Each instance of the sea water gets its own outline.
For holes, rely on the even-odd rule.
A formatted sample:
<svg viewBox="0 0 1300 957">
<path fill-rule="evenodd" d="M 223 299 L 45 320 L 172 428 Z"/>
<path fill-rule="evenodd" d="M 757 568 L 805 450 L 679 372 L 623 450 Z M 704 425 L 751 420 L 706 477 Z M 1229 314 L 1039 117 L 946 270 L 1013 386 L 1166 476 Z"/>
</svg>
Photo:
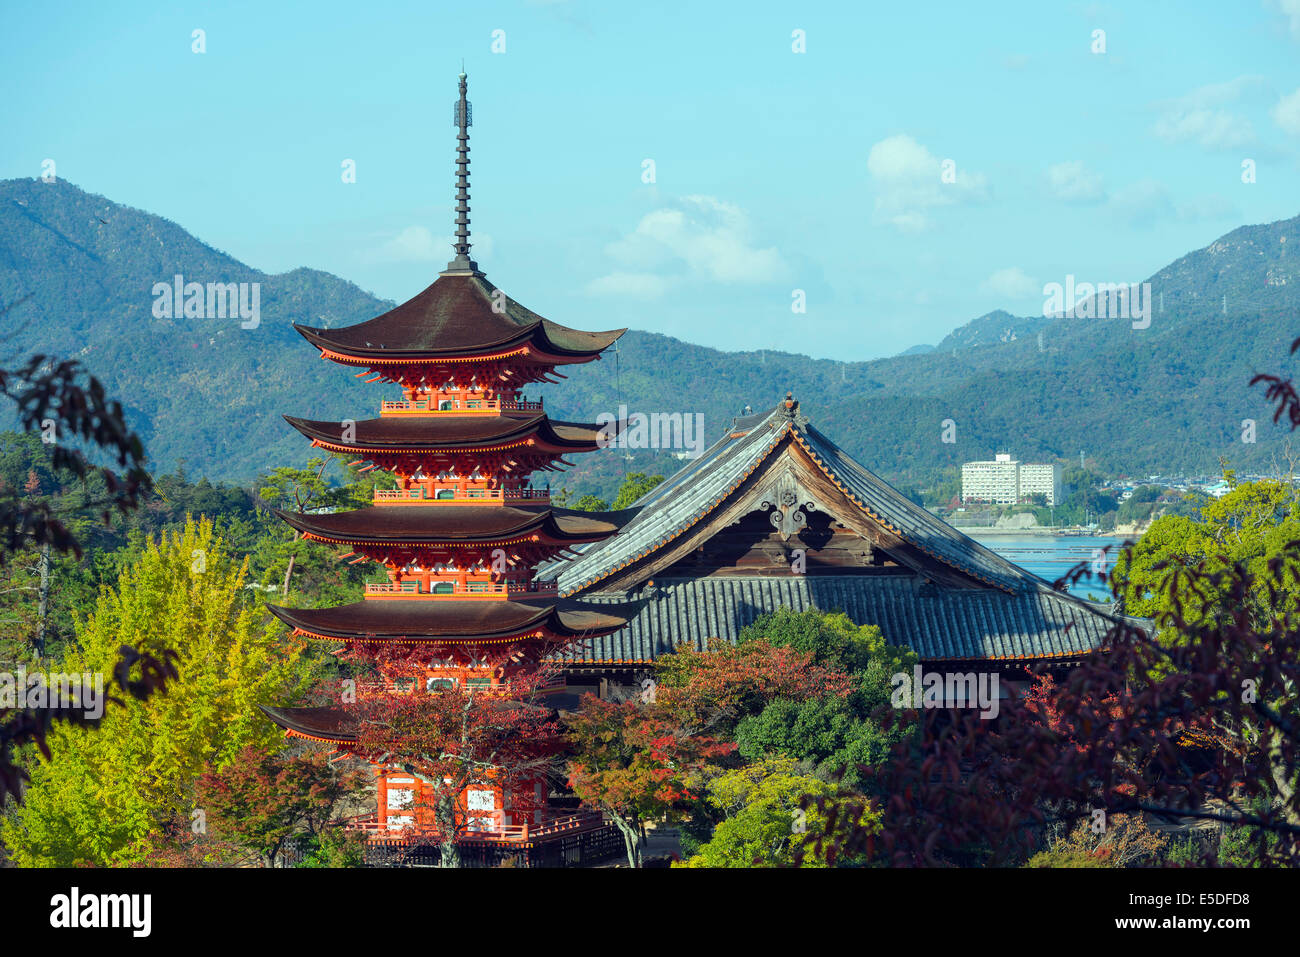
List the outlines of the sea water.
<svg viewBox="0 0 1300 957">
<path fill-rule="evenodd" d="M 1108 587 L 1095 576 L 1094 571 L 1110 572 L 1124 543 L 1133 539 L 1121 536 L 971 535 L 982 545 L 1050 583 L 1064 576 L 1081 563 L 1087 566 L 1088 575 L 1080 579 L 1067 589 L 1077 597 L 1099 601 L 1112 601 Z"/>
</svg>

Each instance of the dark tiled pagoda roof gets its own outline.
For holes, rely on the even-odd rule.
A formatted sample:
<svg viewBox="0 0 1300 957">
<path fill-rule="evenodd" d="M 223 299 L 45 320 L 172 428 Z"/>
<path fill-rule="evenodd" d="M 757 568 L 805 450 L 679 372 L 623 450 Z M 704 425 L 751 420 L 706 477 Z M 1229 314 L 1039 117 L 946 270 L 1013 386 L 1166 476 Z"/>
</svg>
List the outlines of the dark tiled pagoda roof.
<svg viewBox="0 0 1300 957">
<path fill-rule="evenodd" d="M 323 638 L 392 641 L 434 641 L 452 643 L 483 643 L 508 640 L 539 629 L 562 637 L 579 637 L 605 633 L 624 626 L 641 607 L 640 601 L 595 604 L 568 599 L 524 600 L 461 600 L 441 599 L 373 599 L 322 609 L 295 609 L 267 606 L 274 615 L 291 627 Z"/>
<path fill-rule="evenodd" d="M 355 725 L 344 708 L 333 707 L 295 707 L 283 708 L 258 705 L 273 723 L 286 730 L 316 740 L 342 743 L 356 741 Z"/>
<path fill-rule="evenodd" d="M 295 328 L 316 347 L 343 355 L 384 360 L 414 360 L 422 358 L 450 358 L 502 352 L 530 344 L 561 361 L 587 361 L 618 339 L 627 329 L 587 333 L 550 322 L 501 293 L 483 275 L 476 274 L 443 275 L 414 298 L 371 320 L 338 329 L 320 329 L 295 324 Z M 495 300 L 504 311 L 493 310 Z"/>
<path fill-rule="evenodd" d="M 613 534 L 633 518 L 640 508 L 631 508 L 613 512 L 586 512 L 542 505 L 496 506 L 422 504 L 418 505 L 380 506 L 328 513 L 297 513 L 274 510 L 276 515 L 295 529 L 321 539 L 351 543 L 399 543 L 412 545 L 489 542 L 535 534 L 554 540 L 581 542 L 599 541 Z"/>
<path fill-rule="evenodd" d="M 575 452 L 596 450 L 602 427 L 592 424 L 552 421 L 542 412 L 529 413 L 504 413 L 500 415 L 442 415 L 383 417 L 357 421 L 353 426 L 353 442 L 343 443 L 344 425 L 340 422 L 307 420 L 289 416 L 283 418 L 307 438 L 343 448 L 429 451 L 501 446 L 522 442 L 531 438 Z"/>
<path fill-rule="evenodd" d="M 655 578 L 648 605 L 629 627 L 592 642 L 585 654 L 588 661 L 639 661 L 652 659 L 676 642 L 702 643 L 710 635 L 734 641 L 741 627 L 759 614 L 781 607 L 842 609 L 860 624 L 879 623 L 889 640 L 913 647 L 923 658 L 1052 657 L 1093 651 L 1114 622 L 1107 606 L 1086 602 L 1053 589 L 1052 585 L 986 548 L 917 505 L 851 457 L 811 425 L 797 406 L 784 403 L 767 412 L 735 419 L 718 443 L 638 501 L 642 511 L 615 536 L 582 549 L 576 561 L 544 565 L 539 574 L 557 576 L 560 593 L 593 601 L 621 600 L 619 593 L 600 593 L 601 581 L 667 547 L 700 523 L 752 474 L 773 459 L 783 442 L 796 442 L 839 489 L 870 518 L 928 557 L 989 587 L 964 589 L 924 585 L 912 578 L 867 574 L 836 576 L 703 578 L 679 581 Z"/>
</svg>

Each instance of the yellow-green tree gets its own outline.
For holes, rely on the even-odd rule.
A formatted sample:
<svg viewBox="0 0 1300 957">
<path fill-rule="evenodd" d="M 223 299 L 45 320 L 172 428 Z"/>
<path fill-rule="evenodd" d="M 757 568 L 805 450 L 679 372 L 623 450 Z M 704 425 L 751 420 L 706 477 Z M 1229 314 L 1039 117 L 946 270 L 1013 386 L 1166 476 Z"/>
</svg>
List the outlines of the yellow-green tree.
<svg viewBox="0 0 1300 957">
<path fill-rule="evenodd" d="M 1266 585 L 1270 562 L 1288 562 L 1287 545 L 1300 538 L 1300 499 L 1290 482 L 1267 480 L 1238 484 L 1229 471 L 1230 492 L 1201 508 L 1200 517 L 1166 516 L 1157 520 L 1135 546 L 1117 556 L 1114 574 L 1128 614 L 1155 619 L 1165 642 L 1178 640 L 1170 615 L 1178 608 L 1189 620 L 1226 621 L 1237 609 L 1235 602 L 1199 581 L 1195 586 L 1178 571 L 1186 566 L 1207 574 L 1225 571 L 1240 561 L 1256 585 L 1246 597 L 1247 609 L 1259 624 L 1283 609 L 1275 606 L 1280 597 L 1293 609 L 1300 590 L 1293 583 L 1285 596 L 1272 595 Z"/>
<path fill-rule="evenodd" d="M 834 796 L 838 790 L 833 783 L 799 772 L 796 760 L 785 756 L 771 758 L 724 773 L 710 782 L 708 801 L 724 814 L 711 839 L 680 867 L 729 867 L 784 866 L 825 867 L 826 859 L 815 849 L 815 838 L 825 830 L 826 820 L 813 799 Z M 868 804 L 859 816 L 857 824 L 871 832 L 879 827 L 879 813 Z M 801 861 L 797 851 L 804 850 Z"/>
<path fill-rule="evenodd" d="M 164 693 L 107 707 L 102 723 L 93 730 L 60 723 L 47 739 L 55 760 L 44 762 L 29 754 L 30 784 L 21 805 L 0 834 L 14 861 L 22 866 L 117 865 L 141 861 L 162 838 L 162 824 L 173 819 L 193 820 L 193 781 L 206 766 L 225 767 L 244 746 L 278 747 L 281 735 L 257 709 L 258 703 L 292 698 L 305 678 L 299 666 L 300 644 L 285 638 L 283 629 L 258 608 L 244 588 L 248 563 L 231 560 L 205 518 L 149 546 L 137 563 L 125 568 L 115 588 L 102 590 L 92 615 L 78 628 L 78 648 L 59 665 L 59 672 L 104 674 L 106 692 L 122 645 L 160 656 L 168 649 L 176 652 L 180 676 Z"/>
</svg>

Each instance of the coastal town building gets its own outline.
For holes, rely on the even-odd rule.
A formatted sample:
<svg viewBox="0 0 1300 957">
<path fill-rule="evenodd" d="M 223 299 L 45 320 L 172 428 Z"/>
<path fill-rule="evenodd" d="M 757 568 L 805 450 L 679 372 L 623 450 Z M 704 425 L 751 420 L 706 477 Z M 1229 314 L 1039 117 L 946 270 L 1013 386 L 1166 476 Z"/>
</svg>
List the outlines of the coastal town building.
<svg viewBox="0 0 1300 957">
<path fill-rule="evenodd" d="M 1061 469 L 1059 464 L 1027 463 L 1020 463 L 1018 476 L 1019 484 L 1019 500 L 1023 502 L 1034 500 L 1034 496 L 1039 495 L 1043 496 L 1043 504 L 1054 507 L 1061 502 Z"/>
<path fill-rule="evenodd" d="M 1042 495 L 1042 504 L 1054 507 L 1061 502 L 1061 470 L 1059 464 L 1020 463 L 1007 453 L 997 453 L 993 461 L 975 461 L 962 464 L 962 504 L 973 503 L 1011 505 L 1033 501 L 1036 495 Z"/>
</svg>

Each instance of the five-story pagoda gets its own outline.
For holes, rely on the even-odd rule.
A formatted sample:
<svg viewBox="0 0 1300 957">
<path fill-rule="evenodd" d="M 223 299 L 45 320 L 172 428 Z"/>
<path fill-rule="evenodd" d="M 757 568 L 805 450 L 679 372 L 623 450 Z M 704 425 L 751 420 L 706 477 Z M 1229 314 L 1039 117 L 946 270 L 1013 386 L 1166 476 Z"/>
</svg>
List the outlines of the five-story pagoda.
<svg viewBox="0 0 1300 957">
<path fill-rule="evenodd" d="M 468 170 L 470 110 L 464 73 L 459 78 L 455 256 L 434 282 L 416 297 L 373 319 L 341 329 L 295 328 L 329 360 L 359 369 L 356 376 L 400 387 L 402 398 L 382 402 L 380 418 L 331 422 L 285 417 L 315 447 L 349 455 L 396 476 L 396 489 L 376 491 L 372 506 L 342 513 L 277 513 L 307 539 L 342 547 L 386 567 L 387 581 L 367 585 L 363 601 L 327 609 L 270 609 L 298 635 L 337 642 L 376 664 L 386 693 L 410 687 L 410 694 L 471 691 L 509 698 L 511 680 L 534 669 L 543 658 L 585 638 L 609 634 L 627 623 L 628 609 L 558 598 L 553 584 L 535 581 L 534 567 L 576 545 L 610 537 L 635 511 L 590 514 L 551 506 L 548 490 L 531 486 L 533 472 L 557 470 L 567 454 L 592 451 L 602 444 L 599 426 L 549 420 L 540 401 L 528 401 L 520 391 L 531 383 L 550 381 L 557 366 L 591 362 L 626 330 L 588 333 L 551 323 L 518 304 L 488 282 L 470 256 Z M 380 834 L 432 828 L 418 779 L 409 775 L 399 753 L 374 762 L 379 786 L 379 810 L 372 824 Z M 480 782 L 461 804 L 479 838 L 546 825 L 547 809 Z M 351 708 L 345 705 L 322 708 L 264 708 L 290 735 L 333 743 L 345 753 L 358 740 Z"/>
</svg>

